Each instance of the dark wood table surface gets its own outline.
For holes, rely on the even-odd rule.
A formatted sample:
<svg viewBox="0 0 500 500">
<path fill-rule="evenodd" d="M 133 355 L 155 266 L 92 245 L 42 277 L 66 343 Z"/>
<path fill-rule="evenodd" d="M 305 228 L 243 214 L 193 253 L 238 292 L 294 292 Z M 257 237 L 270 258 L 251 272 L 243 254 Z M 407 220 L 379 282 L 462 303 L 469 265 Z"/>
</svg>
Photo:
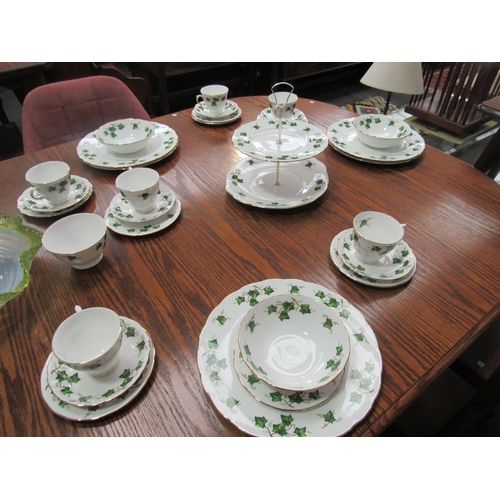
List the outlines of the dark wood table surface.
<svg viewBox="0 0 500 500">
<path fill-rule="evenodd" d="M 500 314 L 500 186 L 487 176 L 459 160 L 428 146 L 419 158 L 407 164 L 388 166 L 366 164 L 343 156 L 329 146 L 317 158 L 328 166 L 329 186 L 325 194 L 311 204 L 289 210 L 266 210 L 241 204 L 224 191 L 228 170 L 243 157 L 232 144 L 232 133 L 244 123 L 254 120 L 266 106 L 266 96 L 235 98 L 242 110 L 242 120 L 218 128 L 195 123 L 189 109 L 154 119 L 175 129 L 181 142 L 173 154 L 154 165 L 163 183 L 171 188 L 182 203 L 181 217 L 167 230 L 144 238 L 128 238 L 109 231 L 104 260 L 91 270 L 77 271 L 57 260 L 41 247 L 32 265 L 30 287 L 0 310 L 0 434 L 4 436 L 239 436 L 244 434 L 220 415 L 204 392 L 197 364 L 198 340 L 206 319 L 223 298 L 247 284 L 270 278 L 293 278 L 316 283 L 339 293 L 361 311 L 377 336 L 383 360 L 382 387 L 370 414 L 349 435 L 377 436 Z M 41 398 L 39 376 L 51 349 L 51 339 L 58 325 L 73 312 L 76 303 L 83 307 L 104 306 L 139 322 L 151 333 L 156 349 L 156 364 L 151 378 L 139 397 L 117 413 L 96 422 L 74 423 L 53 414 Z M 329 256 L 330 241 L 337 233 L 352 226 L 353 216 L 366 209 L 389 213 L 407 224 L 405 239 L 418 259 L 418 271 L 408 284 L 392 289 L 372 288 L 349 280 L 336 269 Z M 103 215 L 115 193 L 116 172 L 87 167 L 76 155 L 77 141 L 0 162 L 0 211 L 19 214 L 15 201 L 26 188 L 25 173 L 33 164 L 54 159 L 68 162 L 73 173 L 89 179 L 95 188 L 91 199 L 77 210 Z M 346 110 L 324 103 L 301 98 L 297 104 L 311 123 L 325 130 L 337 120 L 354 116 Z M 22 216 L 27 225 L 44 230 L 56 220 Z"/>
</svg>

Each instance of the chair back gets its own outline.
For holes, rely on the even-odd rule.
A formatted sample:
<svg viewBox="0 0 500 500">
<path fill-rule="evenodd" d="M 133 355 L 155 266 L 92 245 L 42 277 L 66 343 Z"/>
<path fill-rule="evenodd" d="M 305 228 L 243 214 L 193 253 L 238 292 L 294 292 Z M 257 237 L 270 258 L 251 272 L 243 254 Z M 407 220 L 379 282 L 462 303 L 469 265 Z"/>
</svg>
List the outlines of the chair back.
<svg viewBox="0 0 500 500">
<path fill-rule="evenodd" d="M 139 118 L 149 120 L 150 116 L 134 94 L 123 82 L 116 78 L 107 76 L 92 76 L 84 78 L 70 80 L 43 85 L 32 90 L 25 98 L 22 111 L 22 129 L 24 152 L 32 152 L 66 142 L 82 138 L 102 125 L 113 120 L 128 118 Z"/>
</svg>

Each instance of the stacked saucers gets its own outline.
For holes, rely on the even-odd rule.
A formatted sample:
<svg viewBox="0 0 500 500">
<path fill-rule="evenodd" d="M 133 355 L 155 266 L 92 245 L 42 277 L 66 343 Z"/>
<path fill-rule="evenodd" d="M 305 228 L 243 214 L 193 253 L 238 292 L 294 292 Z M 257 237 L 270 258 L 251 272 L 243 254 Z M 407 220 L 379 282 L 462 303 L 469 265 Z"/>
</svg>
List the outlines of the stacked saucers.
<svg viewBox="0 0 500 500">
<path fill-rule="evenodd" d="M 213 114 L 204 102 L 200 102 L 193 107 L 192 116 L 193 120 L 199 123 L 210 125 L 220 125 L 234 122 L 240 118 L 242 113 L 241 110 L 237 104 L 231 100 L 227 100 L 225 104 L 223 112 L 220 114 Z"/>
<path fill-rule="evenodd" d="M 151 375 L 155 359 L 155 351 L 151 337 L 140 324 L 128 318 L 115 316 L 120 325 L 120 338 L 117 344 L 116 359 L 107 371 L 97 375 L 87 366 L 77 366 L 74 362 L 61 360 L 61 354 L 68 356 L 69 347 L 59 351 L 55 344 L 55 337 L 66 322 L 73 321 L 81 315 L 77 307 L 77 312 L 62 324 L 54 336 L 53 350 L 47 359 L 41 374 L 41 390 L 43 399 L 53 412 L 66 419 L 82 421 L 98 419 L 117 411 L 132 401 L 141 391 Z M 83 311 L 95 315 L 94 320 L 99 322 L 97 327 L 94 323 L 93 328 L 102 328 L 102 320 L 100 315 L 115 315 L 111 310 L 103 308 L 91 308 Z M 70 339 L 73 343 L 75 334 L 73 330 Z M 78 352 L 83 353 L 85 348 Z"/>
</svg>

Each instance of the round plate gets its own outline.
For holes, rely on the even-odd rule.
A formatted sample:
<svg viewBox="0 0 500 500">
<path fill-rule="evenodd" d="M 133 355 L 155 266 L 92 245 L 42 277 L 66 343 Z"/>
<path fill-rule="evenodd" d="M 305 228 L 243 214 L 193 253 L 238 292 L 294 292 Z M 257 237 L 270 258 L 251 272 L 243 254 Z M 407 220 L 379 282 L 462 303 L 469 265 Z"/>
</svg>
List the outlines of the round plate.
<svg viewBox="0 0 500 500">
<path fill-rule="evenodd" d="M 282 127 L 281 134 L 281 144 L 277 143 L 279 134 L 278 125 L 261 120 L 257 120 L 243 125 L 234 132 L 232 139 L 234 146 L 245 155 L 264 161 L 275 161 L 284 162 L 308 159 L 321 153 L 328 145 L 327 137 L 320 129 L 307 123 L 297 122 L 295 126 L 289 125 Z"/>
<path fill-rule="evenodd" d="M 357 258 L 354 247 L 353 236 L 353 229 L 345 230 L 340 236 L 338 243 L 338 252 L 343 262 L 354 272 L 369 279 L 371 278 L 381 281 L 392 280 L 404 277 L 411 272 L 415 262 L 415 257 L 409 246 L 403 241 L 399 242 L 397 246 L 389 253 L 383 256 L 375 264 L 368 264 L 361 261 Z"/>
<path fill-rule="evenodd" d="M 114 216 L 120 221 L 129 222 L 142 222 L 155 220 L 167 212 L 173 205 L 175 201 L 175 195 L 168 187 L 160 186 L 155 204 L 155 205 L 151 211 L 147 213 L 139 213 L 134 210 L 126 199 L 120 193 L 115 196 L 111 202 L 109 207 Z"/>
<path fill-rule="evenodd" d="M 48 374 L 47 369 L 50 357 L 47 360 L 42 371 L 40 380 L 42 397 L 47 406 L 57 415 L 66 419 L 76 421 L 91 421 L 99 419 L 109 415 L 119 410 L 128 404 L 137 397 L 146 384 L 152 373 L 155 361 L 155 350 L 149 334 L 136 322 L 127 318 L 122 318 L 128 323 L 132 324 L 136 329 L 144 332 L 149 337 L 149 341 L 151 346 L 150 355 L 145 368 L 141 375 L 134 385 L 127 391 L 111 401 L 96 406 L 80 407 L 68 404 L 62 401 L 55 396 L 48 382 Z"/>
<path fill-rule="evenodd" d="M 80 159 L 86 164 L 99 169 L 112 170 L 122 170 L 132 167 L 149 165 L 159 161 L 170 155 L 177 147 L 179 140 L 177 135 L 174 130 L 166 125 L 154 123 L 156 129 L 152 137 L 145 148 L 135 153 L 122 155 L 111 152 L 101 143 L 97 140 L 95 131 L 90 133 L 81 140 L 77 147 L 77 153 Z"/>
<path fill-rule="evenodd" d="M 390 288 L 402 285 L 408 282 L 412 278 L 415 273 L 417 265 L 417 261 L 415 256 L 415 261 L 409 273 L 403 277 L 392 280 L 380 280 L 363 276 L 349 268 L 343 261 L 338 252 L 338 246 L 340 238 L 349 230 L 345 230 L 334 237 L 330 246 L 330 255 L 332 260 L 335 265 L 344 275 L 357 282 L 366 285 L 378 288 Z"/>
<path fill-rule="evenodd" d="M 219 412 L 234 425 L 245 433 L 256 436 L 338 436 L 346 433 L 366 417 L 378 395 L 381 386 L 382 360 L 375 335 L 360 312 L 341 296 L 322 286 L 298 280 L 272 279 L 247 285 L 227 296 L 210 314 L 200 335 L 198 353 L 198 364 L 204 388 Z M 350 334 L 351 352 L 347 365 L 344 380 L 332 398 L 322 406 L 311 411 L 289 412 L 271 407 L 256 400 L 241 384 L 231 361 L 240 323 L 251 307 L 265 297 L 284 293 L 297 293 L 315 298 L 335 309 L 345 322 Z"/>
<path fill-rule="evenodd" d="M 275 209 L 287 209 L 311 203 L 325 193 L 328 186 L 328 174 L 324 164 L 315 159 L 293 162 L 279 163 L 279 185 L 275 186 L 277 163 L 246 158 L 237 163 L 230 171 L 226 179 L 226 191 L 241 203 L 257 207 Z"/>
<path fill-rule="evenodd" d="M 119 234 L 128 236 L 137 237 L 149 235 L 161 231 L 173 224 L 180 214 L 181 210 L 181 204 L 177 198 L 172 207 L 159 218 L 153 221 L 143 222 L 133 222 L 118 220 L 114 215 L 109 206 L 104 217 L 107 225 L 111 230 Z"/>
<path fill-rule="evenodd" d="M 193 108 L 192 115 L 193 120 L 199 123 L 211 125 L 220 125 L 234 122 L 240 118 L 243 113 L 237 104 L 229 100 L 226 104 L 225 112 L 221 115 L 214 115 L 209 112 L 203 103 L 199 103 Z"/>
<path fill-rule="evenodd" d="M 307 118 L 303 112 L 297 109 L 295 109 L 292 113 L 291 119 L 282 120 L 282 124 L 286 124 L 298 121 L 308 122 Z M 277 119 L 271 109 L 272 108 L 266 108 L 257 116 L 257 120 L 263 120 L 276 123 Z"/>
<path fill-rule="evenodd" d="M 406 163 L 413 160 L 421 155 L 425 148 L 425 141 L 416 131 L 412 131 L 411 135 L 403 140 L 401 145 L 395 147 L 380 149 L 371 148 L 359 140 L 358 136 L 353 124 L 354 117 L 333 123 L 327 130 L 328 141 L 335 150 L 347 156 L 364 162 L 385 165 Z"/>
</svg>

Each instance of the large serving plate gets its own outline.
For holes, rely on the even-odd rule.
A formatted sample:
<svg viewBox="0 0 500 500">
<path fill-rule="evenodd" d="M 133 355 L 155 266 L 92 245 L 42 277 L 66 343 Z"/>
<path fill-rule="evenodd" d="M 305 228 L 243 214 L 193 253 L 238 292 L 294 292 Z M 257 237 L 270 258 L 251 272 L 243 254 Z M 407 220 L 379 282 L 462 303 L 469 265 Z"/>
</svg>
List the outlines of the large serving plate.
<svg viewBox="0 0 500 500">
<path fill-rule="evenodd" d="M 275 184 L 277 164 L 273 162 L 255 160 L 251 158 L 245 158 L 232 167 L 226 179 L 226 191 L 237 200 L 244 204 L 262 208 L 279 209 L 287 209 L 311 203 L 325 193 L 328 186 L 328 176 L 326 166 L 316 159 L 303 160 L 296 162 L 279 163 L 279 185 Z"/>
<path fill-rule="evenodd" d="M 99 169 L 112 170 L 121 170 L 133 167 L 141 167 L 152 164 L 161 160 L 170 155 L 177 147 L 179 140 L 175 131 L 168 126 L 163 124 L 152 122 L 156 128 L 153 136 L 147 144 L 145 148 L 135 153 L 127 154 L 119 154 L 111 152 L 106 146 L 98 141 L 95 131 L 90 133 L 80 141 L 77 147 L 77 153 L 80 159 L 86 164 Z"/>
<path fill-rule="evenodd" d="M 308 159 L 320 154 L 328 145 L 327 136 L 318 128 L 313 125 L 299 121 L 282 127 L 281 134 L 281 143 L 278 143 L 279 133 L 278 123 L 271 123 L 261 120 L 257 120 L 243 125 L 235 131 L 232 137 L 234 146 L 241 152 L 248 156 L 264 161 L 275 161 L 284 162 Z"/>
<path fill-rule="evenodd" d="M 375 335 L 360 312 L 338 294 L 322 286 L 298 280 L 271 279 L 247 285 L 226 297 L 210 314 L 200 335 L 198 354 L 198 364 L 204 388 L 214 404 L 224 417 L 245 433 L 256 436 L 338 436 L 346 433 L 367 416 L 380 390 L 382 370 L 382 360 Z M 295 293 L 315 298 L 335 309 L 344 320 L 350 335 L 351 351 L 343 381 L 334 396 L 322 406 L 307 411 L 293 412 L 271 407 L 255 399 L 240 382 L 233 363 L 233 350 L 241 322 L 252 306 L 267 297 L 286 293 Z"/>
<path fill-rule="evenodd" d="M 397 164 L 406 163 L 419 157 L 423 152 L 425 148 L 425 141 L 416 131 L 412 131 L 411 135 L 403 140 L 399 146 L 381 149 L 372 148 L 363 143 L 359 138 L 353 123 L 353 118 L 338 121 L 332 124 L 327 131 L 328 140 L 333 149 L 344 155 L 364 162 L 378 164 Z"/>
</svg>

